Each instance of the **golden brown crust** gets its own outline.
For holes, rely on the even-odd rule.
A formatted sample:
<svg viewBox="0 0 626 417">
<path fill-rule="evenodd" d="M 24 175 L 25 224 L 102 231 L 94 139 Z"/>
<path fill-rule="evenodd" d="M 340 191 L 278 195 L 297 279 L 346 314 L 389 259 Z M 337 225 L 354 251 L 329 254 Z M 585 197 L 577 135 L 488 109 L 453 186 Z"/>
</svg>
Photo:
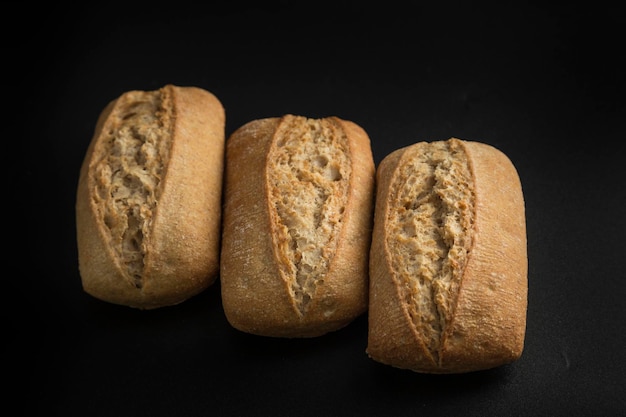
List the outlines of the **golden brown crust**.
<svg viewBox="0 0 626 417">
<path fill-rule="evenodd" d="M 76 212 L 79 267 L 84 290 L 95 297 L 113 303 L 143 309 L 150 309 L 177 304 L 204 290 L 216 280 L 219 270 L 222 177 L 223 173 L 225 113 L 220 101 L 212 94 L 199 88 L 168 85 L 155 92 L 127 92 L 109 104 L 100 115 L 95 132 L 84 159 L 77 189 Z M 157 200 L 149 211 L 149 224 L 145 230 L 143 245 L 143 269 L 140 277 L 132 278 L 115 248 L 104 214 L 101 178 L 96 173 L 109 151 L 104 144 L 119 125 L 119 114 L 124 106 L 132 106 L 135 95 L 158 93 L 171 111 L 167 116 L 155 116 L 171 128 L 165 134 L 170 141 L 155 193 Z"/>
<path fill-rule="evenodd" d="M 373 209 L 373 190 L 375 169 L 368 136 L 363 129 L 351 122 L 332 117 L 318 121 L 334 132 L 341 132 L 348 146 L 347 151 L 351 172 L 345 195 L 338 196 L 345 204 L 340 223 L 333 231 L 336 244 L 327 269 L 316 283 L 310 299 L 304 307 L 296 296 L 295 281 L 288 276 L 290 252 L 282 249 L 290 235 L 278 231 L 283 227 L 277 213 L 272 171 L 278 168 L 275 163 L 277 141 L 289 133 L 284 130 L 293 124 L 298 127 L 306 117 L 287 115 L 280 118 L 270 118 L 251 121 L 234 132 L 227 141 L 223 222 L 222 254 L 220 275 L 223 306 L 228 320 L 235 328 L 252 334 L 280 337 L 313 337 L 341 328 L 366 311 L 368 290 L 367 255 L 371 237 Z M 285 191 L 298 184 L 286 183 L 281 186 Z M 294 217 L 302 213 L 297 208 Z"/>
<path fill-rule="evenodd" d="M 519 177 L 511 161 L 500 151 L 488 145 L 476 142 L 460 141 L 468 157 L 474 185 L 474 222 L 472 244 L 461 280 L 452 319 L 442 334 L 438 358 L 432 356 L 425 344 L 423 335 L 415 330 L 389 260 L 390 256 L 386 238 L 387 229 L 386 215 L 392 202 L 388 190 L 398 174 L 398 169 L 408 148 L 402 148 L 388 155 L 379 166 L 377 174 L 377 194 L 373 238 L 370 256 L 370 285 L 369 328 L 367 354 L 374 360 L 393 366 L 428 373 L 458 373 L 490 368 L 512 362 L 520 357 L 523 349 L 526 320 L 527 296 L 527 258 L 524 202 Z"/>
</svg>

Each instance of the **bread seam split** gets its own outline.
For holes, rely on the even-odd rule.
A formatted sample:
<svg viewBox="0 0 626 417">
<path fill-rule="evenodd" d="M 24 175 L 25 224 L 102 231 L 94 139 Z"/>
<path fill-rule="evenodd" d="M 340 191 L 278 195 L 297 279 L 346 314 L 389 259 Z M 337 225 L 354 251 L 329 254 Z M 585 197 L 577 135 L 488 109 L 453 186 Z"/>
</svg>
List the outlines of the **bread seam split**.
<svg viewBox="0 0 626 417">
<path fill-rule="evenodd" d="M 297 313 L 304 316 L 318 286 L 323 284 L 336 250 L 338 237 L 348 196 L 347 190 L 350 183 L 351 167 L 347 138 L 343 129 L 330 119 L 312 119 L 301 116 L 285 115 L 277 127 L 267 159 L 266 172 L 270 198 L 270 215 L 275 226 L 274 252 L 279 262 L 281 274 L 287 285 Z"/>
<path fill-rule="evenodd" d="M 401 299 L 405 305 L 415 331 L 423 341 L 434 363 L 441 364 L 446 331 L 453 317 L 460 286 L 472 243 L 475 203 L 473 180 L 468 158 L 461 142 L 457 140 L 443 142 L 421 143 L 409 149 L 403 156 L 400 169 L 391 185 L 390 200 L 394 202 L 387 214 L 388 233 L 387 238 L 388 255 Z"/>
<path fill-rule="evenodd" d="M 164 88 L 156 91 L 134 91 L 126 95 L 117 104 L 105 130 L 107 138 L 101 142 L 95 154 L 102 156 L 95 163 L 92 171 L 96 182 L 96 190 L 93 194 L 94 206 L 99 209 L 99 213 L 106 228 L 106 236 L 118 259 L 123 266 L 122 271 L 126 277 L 136 288 L 141 289 L 143 285 L 144 258 L 146 253 L 146 243 L 150 238 L 152 221 L 160 195 L 161 183 L 172 144 L 174 121 L 172 98 Z"/>
</svg>

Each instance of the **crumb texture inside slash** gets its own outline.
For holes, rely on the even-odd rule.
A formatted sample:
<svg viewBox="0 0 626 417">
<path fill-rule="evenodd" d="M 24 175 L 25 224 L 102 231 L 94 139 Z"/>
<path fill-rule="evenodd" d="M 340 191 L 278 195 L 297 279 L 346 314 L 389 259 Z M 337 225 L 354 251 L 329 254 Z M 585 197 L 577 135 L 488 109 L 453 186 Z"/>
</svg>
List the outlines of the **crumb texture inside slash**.
<svg viewBox="0 0 626 417">
<path fill-rule="evenodd" d="M 163 90 L 149 92 L 135 91 L 127 93 L 120 98 L 101 135 L 95 154 L 101 158 L 94 163 L 95 191 L 93 195 L 95 206 L 110 238 L 110 244 L 125 270 L 128 279 L 138 288 L 142 288 L 142 277 L 147 240 L 149 239 L 152 220 L 159 196 L 160 186 L 171 145 L 173 121 L 171 97 Z"/>
<path fill-rule="evenodd" d="M 464 148 L 457 140 L 421 143 L 408 148 L 400 163 L 394 180 L 390 188 L 390 204 L 387 222 L 389 229 L 386 234 L 391 266 L 394 276 L 400 287 L 400 292 L 413 324 L 436 362 L 441 361 L 442 336 L 453 315 L 461 278 L 467 260 L 472 238 L 474 219 L 474 207 L 473 180 Z"/>
<path fill-rule="evenodd" d="M 316 288 L 324 279 L 334 254 L 346 204 L 351 171 L 347 139 L 342 128 L 330 119 L 310 119 L 300 116 L 286 116 L 278 127 L 268 158 L 268 168 L 267 172 L 271 205 L 270 211 L 275 227 L 275 249 L 281 265 L 283 277 L 288 280 L 291 295 L 300 313 L 305 314 L 310 301 L 314 297 Z"/>
</svg>

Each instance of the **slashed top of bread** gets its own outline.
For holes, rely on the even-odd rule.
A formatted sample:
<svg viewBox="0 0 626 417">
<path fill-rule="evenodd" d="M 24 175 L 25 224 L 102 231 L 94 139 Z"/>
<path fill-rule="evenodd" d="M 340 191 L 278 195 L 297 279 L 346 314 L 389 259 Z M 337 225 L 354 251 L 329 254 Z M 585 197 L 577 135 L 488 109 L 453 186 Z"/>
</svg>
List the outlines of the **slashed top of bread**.
<svg viewBox="0 0 626 417">
<path fill-rule="evenodd" d="M 392 270 L 401 296 L 417 333 L 423 337 L 423 342 L 435 362 L 439 362 L 443 336 L 453 317 L 460 284 L 472 242 L 475 208 L 473 179 L 465 149 L 458 140 L 421 143 L 407 149 L 400 163 L 398 172 L 391 185 L 389 201 L 394 202 L 389 209 L 387 223 L 390 231 L 386 234 Z"/>
<path fill-rule="evenodd" d="M 282 273 L 300 314 L 304 315 L 311 300 L 315 296 L 316 288 L 323 280 L 328 271 L 337 246 L 337 240 L 347 202 L 351 171 L 348 143 L 344 130 L 330 118 L 318 119 L 290 115 L 285 117 L 275 133 L 273 143 L 267 157 L 267 182 L 271 199 L 270 215 L 273 219 L 274 239 Z"/>
<path fill-rule="evenodd" d="M 161 179 L 163 178 L 172 142 L 173 116 L 172 98 L 166 88 L 154 91 L 133 91 L 125 94 L 119 98 L 103 132 L 106 137 L 101 140 L 95 153 L 100 158 L 94 162 L 92 172 L 96 189 L 93 195 L 95 206 L 105 225 L 110 246 L 124 267 L 122 270 L 138 289 L 142 287 L 142 276 L 146 251 L 146 243 L 150 237 L 151 223 L 159 196 Z"/>
</svg>

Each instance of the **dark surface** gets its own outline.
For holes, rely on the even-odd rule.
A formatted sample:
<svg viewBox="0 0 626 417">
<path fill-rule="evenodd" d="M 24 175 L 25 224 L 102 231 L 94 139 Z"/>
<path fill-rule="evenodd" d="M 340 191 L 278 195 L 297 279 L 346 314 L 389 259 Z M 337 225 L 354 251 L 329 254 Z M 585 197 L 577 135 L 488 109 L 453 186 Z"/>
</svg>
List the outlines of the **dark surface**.
<svg viewBox="0 0 626 417">
<path fill-rule="evenodd" d="M 9 39 L 6 90 L 19 93 L 4 125 L 16 128 L 6 141 L 17 145 L 4 155 L 7 183 L 5 205 L 14 220 L 5 220 L 13 238 L 8 260 L 14 272 L 5 272 L 8 346 L 5 378 L 18 410 L 49 416 L 404 416 L 623 415 L 626 411 L 625 322 L 626 197 L 624 75 L 626 68 L 621 38 L 624 19 L 617 2 L 546 7 L 541 2 L 511 6 L 440 3 L 406 8 L 345 2 L 320 2 L 307 7 L 286 0 L 254 7 L 233 2 L 199 8 L 182 4 L 139 7 L 106 3 L 62 9 L 45 6 L 32 18 L 27 6 L 4 16 L 19 23 Z M 366 357 L 367 315 L 340 331 L 310 340 L 289 340 L 254 337 L 229 327 L 220 304 L 219 283 L 179 306 L 146 312 L 100 302 L 82 291 L 77 265 L 74 208 L 78 171 L 99 113 L 109 101 L 130 89 L 154 90 L 168 83 L 199 86 L 212 92 L 222 101 L 227 113 L 226 135 L 250 120 L 289 113 L 317 117 L 334 115 L 354 121 L 369 133 L 376 163 L 393 150 L 416 141 L 456 137 L 489 143 L 505 152 L 519 170 L 526 202 L 529 264 L 529 299 L 525 350 L 520 361 L 492 370 L 462 375 L 428 376 L 383 366 Z"/>
</svg>

